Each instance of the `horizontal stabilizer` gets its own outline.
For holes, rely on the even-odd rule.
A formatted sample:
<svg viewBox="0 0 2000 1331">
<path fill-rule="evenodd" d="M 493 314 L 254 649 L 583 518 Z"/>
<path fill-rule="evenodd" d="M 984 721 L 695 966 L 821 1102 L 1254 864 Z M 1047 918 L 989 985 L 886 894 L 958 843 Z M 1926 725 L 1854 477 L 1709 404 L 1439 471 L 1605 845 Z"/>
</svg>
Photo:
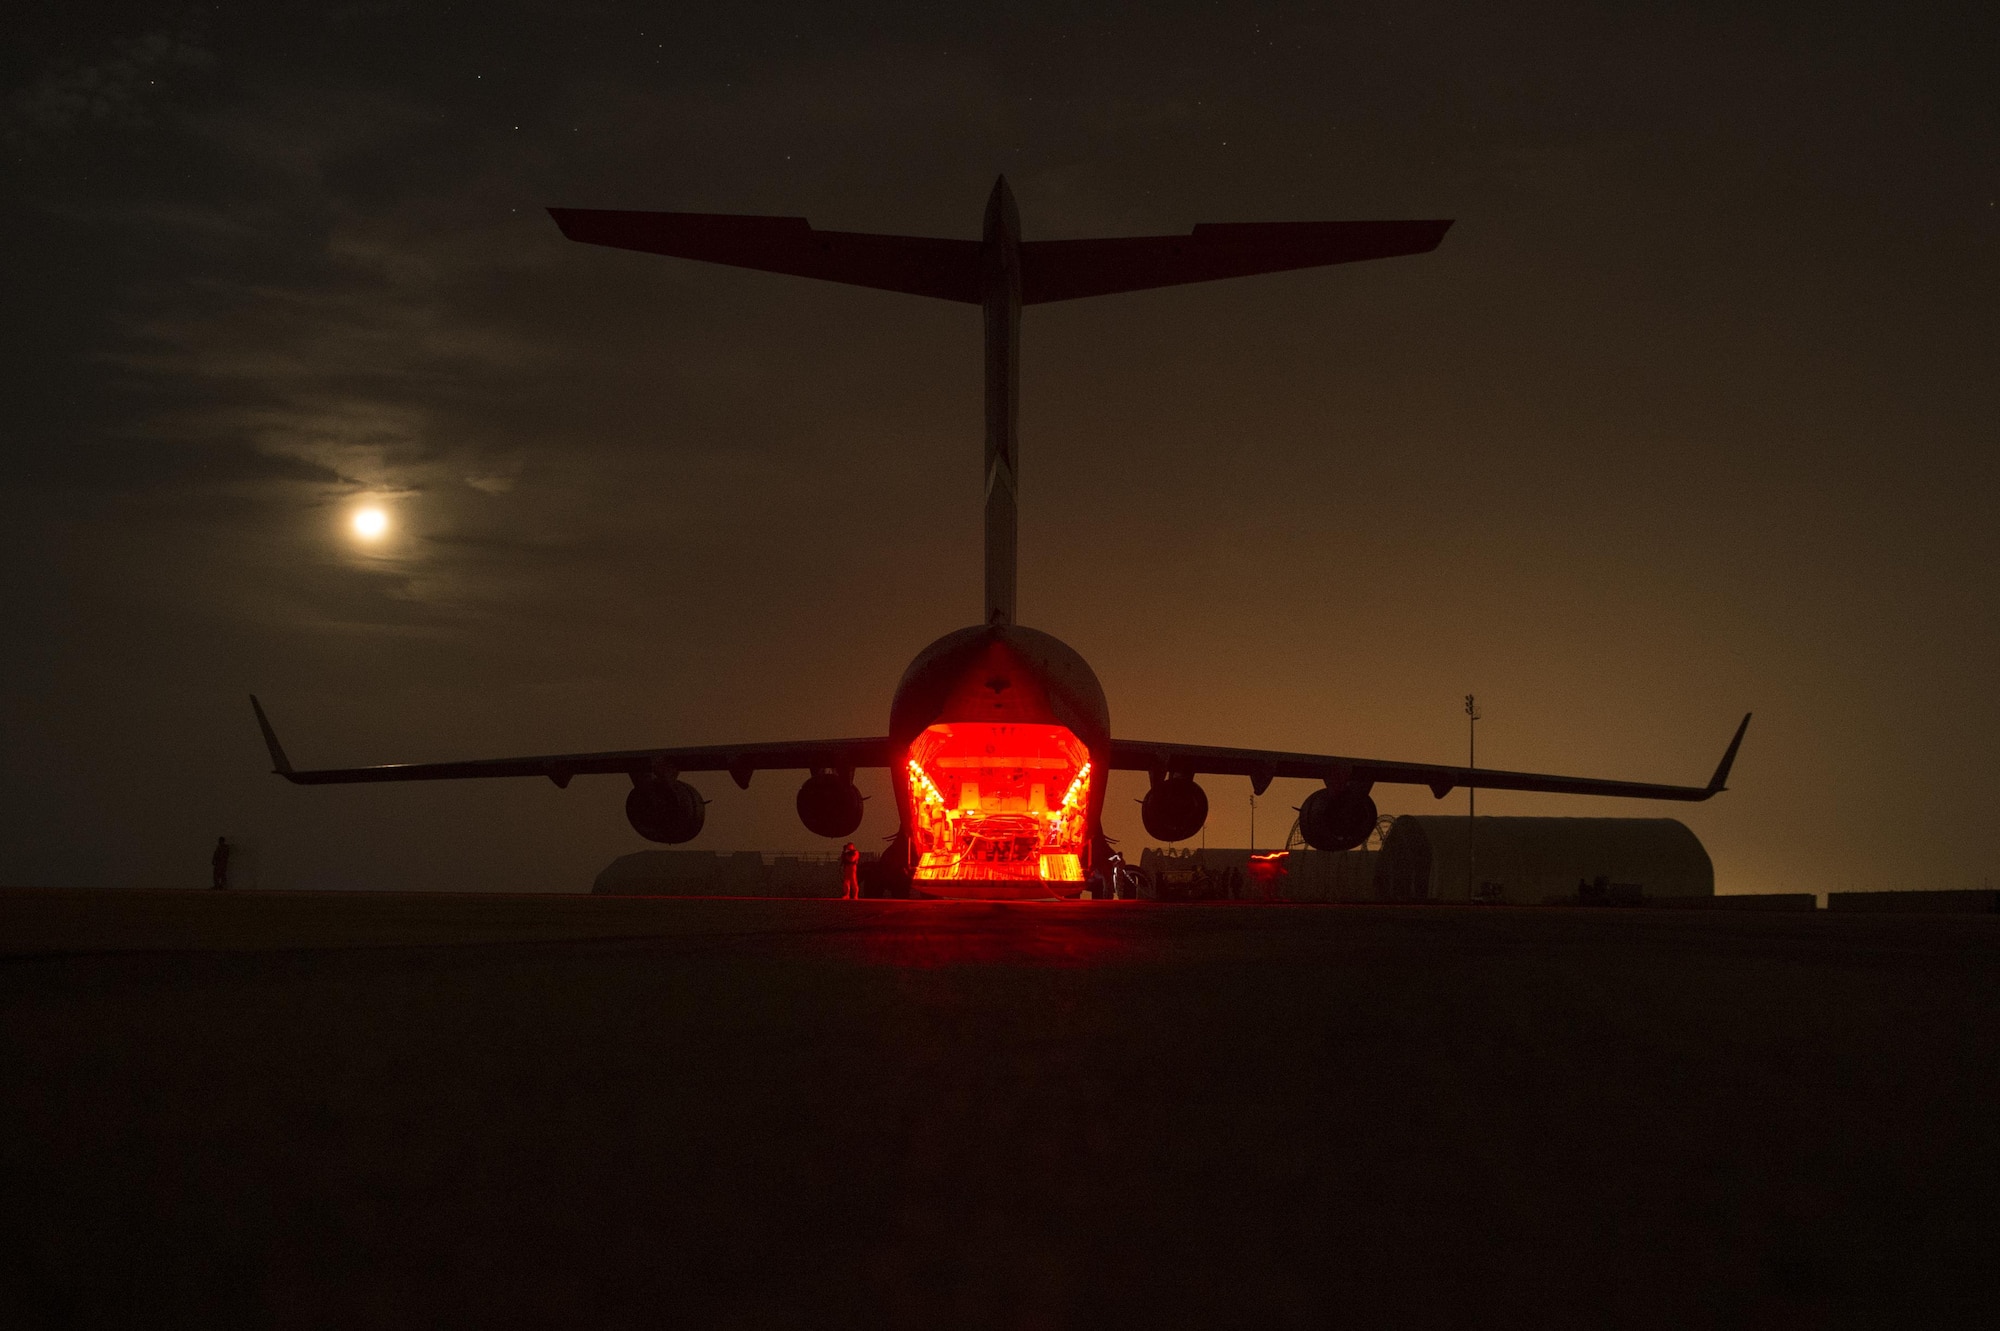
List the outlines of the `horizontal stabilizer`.
<svg viewBox="0 0 2000 1331">
<path fill-rule="evenodd" d="M 1452 223 L 1448 220 L 1201 224 L 1183 236 L 1024 242 L 1021 247 L 1022 302 L 1033 304 L 1426 252 L 1436 249 Z"/>
<path fill-rule="evenodd" d="M 970 303 L 981 302 L 981 241 L 814 230 L 806 218 L 553 208 L 549 212 L 566 237 L 574 241 Z M 1187 235 L 1025 242 L 1019 246 L 1022 304 L 1034 304 L 1426 252 L 1436 248 L 1452 223 L 1448 220 L 1199 224 Z"/>
<path fill-rule="evenodd" d="M 566 237 L 575 241 L 969 303 L 980 302 L 979 276 L 980 242 L 814 230 L 805 218 L 583 209 L 550 208 L 549 212 Z"/>
</svg>

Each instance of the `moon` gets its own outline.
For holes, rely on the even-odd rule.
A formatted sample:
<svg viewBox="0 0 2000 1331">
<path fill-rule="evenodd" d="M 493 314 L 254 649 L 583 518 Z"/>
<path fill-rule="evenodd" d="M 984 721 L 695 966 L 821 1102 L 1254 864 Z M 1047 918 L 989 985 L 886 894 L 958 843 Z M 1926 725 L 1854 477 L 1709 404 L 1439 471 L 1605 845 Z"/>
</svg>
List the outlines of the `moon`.
<svg viewBox="0 0 2000 1331">
<path fill-rule="evenodd" d="M 364 540 L 374 541 L 385 534 L 388 527 L 388 516 L 382 508 L 370 506 L 357 510 L 352 517 L 352 527 L 355 534 Z"/>
</svg>

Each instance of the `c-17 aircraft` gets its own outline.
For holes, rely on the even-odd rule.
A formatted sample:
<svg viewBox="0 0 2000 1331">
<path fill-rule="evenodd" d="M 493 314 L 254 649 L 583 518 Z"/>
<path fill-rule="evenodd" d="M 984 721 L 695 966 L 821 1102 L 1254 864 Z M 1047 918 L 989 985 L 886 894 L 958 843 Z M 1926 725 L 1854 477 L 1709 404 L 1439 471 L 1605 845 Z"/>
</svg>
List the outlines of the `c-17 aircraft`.
<svg viewBox="0 0 2000 1331">
<path fill-rule="evenodd" d="M 990 192 L 980 241 L 821 231 L 802 218 L 550 208 L 563 235 L 578 242 L 845 283 L 978 305 L 984 321 L 985 389 L 984 619 L 925 646 L 896 685 L 884 737 L 646 749 L 303 771 L 292 768 L 261 705 L 252 703 L 277 774 L 301 785 L 494 777 L 544 776 L 563 789 L 578 775 L 623 774 L 631 781 L 625 812 L 635 832 L 656 843 L 681 844 L 700 834 L 707 801 L 683 776 L 724 771 L 744 790 L 759 770 L 804 770 L 795 805 L 805 827 L 822 838 L 848 838 L 863 821 L 863 797 L 852 779 L 859 768 L 888 768 L 900 823 L 880 861 L 876 889 L 894 895 L 993 899 L 1076 898 L 1111 853 L 1102 825 L 1108 771 L 1145 772 L 1142 824 L 1160 842 L 1187 841 L 1203 828 L 1209 804 L 1198 775 L 1245 775 L 1260 795 L 1277 776 L 1320 780 L 1299 810 L 1299 832 L 1313 848 L 1342 851 L 1361 845 L 1376 826 L 1375 784 L 1427 786 L 1438 799 L 1457 787 L 1703 801 L 1722 791 L 1750 719 L 1746 714 L 1707 785 L 1683 786 L 1116 737 L 1100 682 L 1080 655 L 1055 637 L 1016 622 L 1019 325 L 1023 306 L 1226 278 L 1430 252 L 1442 241 L 1450 220 L 1203 224 L 1186 235 L 1024 242 L 1014 198 L 1003 176 Z"/>
</svg>

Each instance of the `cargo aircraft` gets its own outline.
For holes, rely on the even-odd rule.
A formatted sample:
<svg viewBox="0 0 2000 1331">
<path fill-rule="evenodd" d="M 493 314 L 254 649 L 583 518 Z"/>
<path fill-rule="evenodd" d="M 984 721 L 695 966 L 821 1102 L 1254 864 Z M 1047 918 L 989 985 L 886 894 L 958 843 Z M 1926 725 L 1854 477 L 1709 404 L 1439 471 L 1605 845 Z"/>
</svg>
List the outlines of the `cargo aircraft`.
<svg viewBox="0 0 2000 1331">
<path fill-rule="evenodd" d="M 1430 252 L 1452 224 L 1446 220 L 1202 224 L 1183 236 L 1023 241 L 1015 200 L 1003 176 L 987 200 L 981 240 L 922 238 L 817 230 L 803 218 L 550 208 L 561 232 L 572 241 L 921 295 L 978 306 L 985 326 L 984 619 L 938 638 L 915 657 L 893 692 L 886 735 L 311 770 L 294 769 L 260 705 L 251 700 L 277 774 L 300 785 L 495 777 L 545 777 L 561 788 L 582 774 L 627 777 L 626 815 L 638 835 L 667 845 L 688 842 L 702 831 L 706 799 L 683 778 L 695 772 L 725 772 L 744 790 L 760 769 L 805 771 L 795 805 L 804 826 L 823 838 L 846 839 L 863 821 L 863 797 L 852 779 L 859 768 L 888 768 L 900 823 L 877 868 L 876 890 L 895 895 L 999 899 L 1076 897 L 1111 852 L 1102 824 L 1108 772 L 1145 772 L 1142 824 L 1160 842 L 1184 842 L 1204 827 L 1209 805 L 1200 775 L 1245 776 L 1259 794 L 1278 776 L 1321 781 L 1299 809 L 1299 832 L 1313 847 L 1338 851 L 1362 845 L 1376 825 L 1374 785 L 1423 785 L 1439 798 L 1458 787 L 1697 801 L 1721 792 L 1750 719 L 1746 714 L 1707 785 L 1685 786 L 1136 739 L 1115 735 L 1100 681 L 1079 654 L 1053 636 L 1020 624 L 1016 616 L 1019 327 L 1024 306 L 1226 278 Z"/>
</svg>

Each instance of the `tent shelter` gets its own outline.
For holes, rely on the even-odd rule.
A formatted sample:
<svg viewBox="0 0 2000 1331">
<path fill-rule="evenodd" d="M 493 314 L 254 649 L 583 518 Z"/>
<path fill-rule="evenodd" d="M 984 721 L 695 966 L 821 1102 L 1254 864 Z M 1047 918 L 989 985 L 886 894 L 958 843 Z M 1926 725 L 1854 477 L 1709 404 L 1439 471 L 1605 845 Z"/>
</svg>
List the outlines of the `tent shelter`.
<svg viewBox="0 0 2000 1331">
<path fill-rule="evenodd" d="M 1466 817 L 1417 815 L 1396 818 L 1388 833 L 1376 866 L 1375 893 L 1384 900 L 1464 901 L 1475 898 L 1518 904 L 1540 904 L 1552 898 L 1576 898 L 1580 884 L 1604 883 L 1625 898 L 1713 897 L 1714 881 L 1712 863 L 1696 835 L 1676 819 L 1479 817 L 1471 838 Z"/>
</svg>

